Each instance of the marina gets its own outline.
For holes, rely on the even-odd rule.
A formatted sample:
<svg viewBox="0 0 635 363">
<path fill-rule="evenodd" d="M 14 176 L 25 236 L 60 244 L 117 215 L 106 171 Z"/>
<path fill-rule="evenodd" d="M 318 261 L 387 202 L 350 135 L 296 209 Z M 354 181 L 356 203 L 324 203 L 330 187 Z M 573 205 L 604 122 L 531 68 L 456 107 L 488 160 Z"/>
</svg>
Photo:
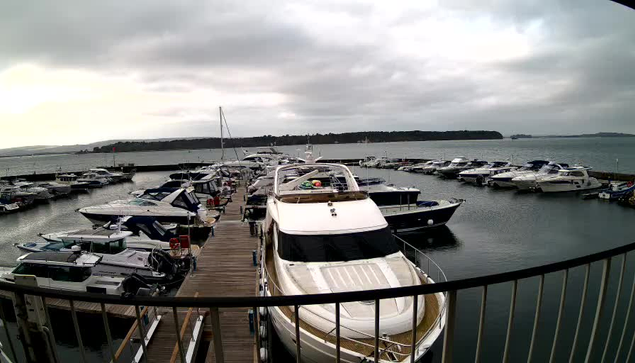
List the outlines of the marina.
<svg viewBox="0 0 635 363">
<path fill-rule="evenodd" d="M 361 159 L 338 159 L 349 166 L 361 188 L 365 188 L 383 215 L 401 237 L 397 241 L 401 251 L 426 273 L 432 264 L 431 276 L 438 284 L 442 265 L 449 281 L 495 273 L 501 269 L 514 270 L 552 261 L 555 246 L 539 247 L 549 239 L 536 239 L 535 225 L 549 226 L 553 217 L 564 211 L 575 220 L 574 212 L 580 214 L 579 221 L 594 218 L 619 226 L 631 217 L 632 209 L 618 208 L 612 203 L 584 200 L 580 194 L 563 194 L 548 198 L 546 194 L 522 193 L 513 190 L 473 187 L 489 183 L 459 182 L 420 173 L 404 166 L 422 164 L 426 160 L 401 160 L 389 169 L 372 169 L 359 167 Z M 255 361 L 264 358 L 274 361 L 295 359 L 293 343 L 279 337 L 294 333 L 292 325 L 286 333 L 267 325 L 258 304 L 240 307 L 212 309 L 194 304 L 182 304 L 176 310 L 160 305 L 141 311 L 142 323 L 138 323 L 137 307 L 119 303 L 105 303 L 103 311 L 114 319 L 123 319 L 135 324 L 114 348 L 117 358 L 136 355 L 153 362 L 179 361 L 182 350 L 184 361 Z M 190 299 L 233 298 L 259 299 L 263 290 L 261 266 L 268 266 L 268 277 L 273 265 L 258 260 L 267 256 L 261 224 L 266 214 L 254 214 L 264 200 L 253 197 L 267 194 L 275 177 L 259 184 L 230 171 L 233 193 L 225 195 L 226 202 L 213 201 L 213 194 L 195 197 L 210 211 L 217 213 L 217 221 L 205 239 L 196 242 L 196 262 L 181 284 L 167 296 L 153 298 L 159 300 L 172 297 L 178 301 L 198 301 Z M 53 200 L 46 208 L 79 202 L 87 198 L 94 199 L 94 204 L 103 203 L 102 194 L 111 200 L 142 196 L 145 190 L 150 191 L 170 174 L 174 178 L 182 178 L 169 171 L 138 172 L 131 185 L 125 183 L 93 190 L 70 199 Z M 52 314 L 68 312 L 98 316 L 103 314 L 100 302 L 78 301 L 71 305 L 66 299 L 49 297 L 45 301 Z M 338 189 L 343 180 L 341 176 L 327 178 L 310 173 L 294 182 L 305 193 L 332 185 Z M 413 339 L 384 344 L 387 350 L 378 356 L 379 360 L 409 359 Z M 543 215 L 531 224 L 508 224 L 513 211 L 526 213 L 531 204 Z M 612 245 L 579 245 L 575 254 L 564 244 L 556 254 L 573 257 L 607 249 Z M 430 350 L 422 359 L 435 361 L 445 349 L 440 339 L 427 344 Z M 478 304 L 478 295 L 463 293 L 459 310 L 464 314 Z M 410 215 L 452 206 L 452 213 L 447 217 L 425 214 L 413 219 Z M 493 287 L 489 295 L 488 310 L 507 298 Z M 521 256 L 507 267 L 502 267 L 499 258 L 508 256 L 507 249 L 512 248 Z M 602 232 L 592 227 L 579 229 L 586 240 L 601 239 Z M 551 238 L 572 242 L 570 228 L 550 232 Z M 373 339 L 356 343 L 369 348 L 358 350 L 372 360 L 375 353 Z M 33 218 L 44 205 L 2 218 Z M 544 297 L 545 315 L 552 315 L 556 295 Z M 483 346 L 484 357 L 491 357 L 500 347 L 493 341 Z M 389 219 L 395 215 L 416 225 L 410 230 Z M 568 274 L 572 286 L 579 285 L 582 276 L 579 269 Z M 342 330 L 341 349 L 357 350 Z M 490 233 L 479 221 L 499 226 L 495 236 Z M 301 322 L 304 336 L 321 334 Z M 293 309 L 280 309 L 281 314 L 293 323 Z M 534 316 L 520 314 L 515 317 L 518 322 L 530 321 Z M 550 290 L 558 283 L 548 278 L 542 288 Z M 140 325 L 147 340 L 145 348 L 139 343 Z M 434 306 L 434 295 L 428 295 L 423 306 Z M 525 288 L 514 293 L 520 296 L 531 294 Z M 440 327 L 442 333 L 449 318 L 443 317 Z M 496 170 L 505 173 L 510 166 L 496 166 Z M 506 349 L 516 346 L 521 342 L 510 340 Z M 466 329 L 457 336 L 469 335 L 474 330 Z M 321 166 L 337 160 L 319 160 Z M 466 262 L 465 258 L 478 259 L 480 263 Z M 402 348 L 387 348 L 393 344 L 402 344 Z M 619 238 L 614 240 L 614 246 L 620 248 Z M 487 319 L 490 329 L 497 324 Z M 424 336 L 429 327 L 417 333 Z M 333 346 L 337 342 L 326 336 Z M 570 332 L 571 326 L 561 328 Z"/>
</svg>

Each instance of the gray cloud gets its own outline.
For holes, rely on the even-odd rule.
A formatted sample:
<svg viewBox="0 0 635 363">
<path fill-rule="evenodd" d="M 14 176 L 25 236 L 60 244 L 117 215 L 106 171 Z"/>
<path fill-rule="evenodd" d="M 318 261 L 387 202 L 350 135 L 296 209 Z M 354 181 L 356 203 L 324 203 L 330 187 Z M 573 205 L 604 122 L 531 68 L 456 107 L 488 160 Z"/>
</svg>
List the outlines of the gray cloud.
<svg viewBox="0 0 635 363">
<path fill-rule="evenodd" d="M 4 1 L 0 5 L 0 70 L 22 62 L 33 62 L 53 69 L 78 68 L 104 74 L 133 74 L 146 93 L 185 95 L 210 88 L 249 99 L 261 99 L 263 94 L 281 96 L 279 105 L 243 105 L 229 110 L 228 117 L 236 135 L 364 130 L 369 129 L 495 129 L 505 133 L 569 133 L 605 131 L 635 132 L 635 124 L 632 120 L 635 83 L 635 12 L 612 2 L 582 1 L 491 1 L 486 4 L 462 0 L 441 1 L 438 8 L 396 9 L 393 15 L 371 4 L 328 2 L 311 3 L 307 18 L 289 2 L 177 1 L 90 2 L 77 0 L 61 2 Z M 442 26 L 437 34 L 423 34 L 431 24 L 449 17 L 466 24 L 466 37 L 487 27 L 492 35 L 507 28 L 528 40 L 528 51 L 521 56 L 485 61 L 449 58 L 432 46 L 441 45 L 450 49 L 471 46 L 446 35 Z M 144 115 L 168 120 L 154 137 L 199 136 L 206 119 L 216 119 L 217 109 L 213 98 L 209 102 L 190 109 L 168 104 Z"/>
</svg>

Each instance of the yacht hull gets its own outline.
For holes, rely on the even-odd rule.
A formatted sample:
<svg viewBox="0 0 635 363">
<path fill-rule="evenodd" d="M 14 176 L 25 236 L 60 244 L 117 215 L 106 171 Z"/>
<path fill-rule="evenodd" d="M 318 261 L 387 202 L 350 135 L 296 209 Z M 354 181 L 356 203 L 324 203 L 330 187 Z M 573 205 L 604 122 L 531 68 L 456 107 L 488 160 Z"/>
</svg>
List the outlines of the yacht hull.
<svg viewBox="0 0 635 363">
<path fill-rule="evenodd" d="M 440 205 L 429 207 L 417 207 L 410 209 L 404 206 L 393 206 L 379 207 L 385 219 L 393 230 L 400 233 L 417 231 L 425 229 L 429 229 L 445 225 L 451 219 L 457 208 L 463 203 L 459 201 L 445 205 Z"/>
<path fill-rule="evenodd" d="M 86 212 L 79 211 L 83 214 L 82 215 L 91 221 L 96 224 L 104 224 L 108 222 L 116 222 L 120 218 L 122 214 L 105 214 Z M 194 221 L 194 217 L 179 216 L 167 215 L 153 215 L 145 214 L 141 216 L 150 216 L 156 219 L 160 223 L 172 223 L 181 224 L 185 225 L 190 224 Z M 137 216 L 129 213 L 126 213 L 122 215 L 126 215 Z"/>
<path fill-rule="evenodd" d="M 593 178 L 587 181 L 576 180 L 571 182 L 549 182 L 551 181 L 538 182 L 536 187 L 545 193 L 564 192 L 570 192 L 588 190 L 601 188 L 602 186 L 600 182 Z"/>
</svg>

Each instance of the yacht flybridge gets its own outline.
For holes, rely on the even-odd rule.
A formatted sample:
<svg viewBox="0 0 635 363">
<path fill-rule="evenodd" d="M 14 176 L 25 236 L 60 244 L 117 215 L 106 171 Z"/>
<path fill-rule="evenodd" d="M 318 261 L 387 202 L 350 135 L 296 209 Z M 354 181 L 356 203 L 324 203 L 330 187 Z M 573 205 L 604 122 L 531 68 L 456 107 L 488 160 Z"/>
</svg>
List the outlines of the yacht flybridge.
<svg viewBox="0 0 635 363">
<path fill-rule="evenodd" d="M 295 295 L 368 290 L 434 283 L 432 279 L 407 259 L 399 249 L 388 225 L 381 212 L 366 192 L 361 191 L 353 175 L 347 167 L 337 164 L 298 164 L 278 167 L 275 172 L 273 191 L 267 202 L 267 215 L 264 223 L 266 239 L 262 247 L 263 270 L 261 284 L 266 296 Z M 381 342 L 379 356 L 381 362 L 409 362 L 414 314 L 419 335 L 415 355 L 417 360 L 424 355 L 443 330 L 445 319 L 444 294 L 418 297 L 416 315 L 412 296 L 380 300 Z M 298 313 L 290 307 L 271 307 L 268 314 L 282 342 L 292 355 L 296 353 L 294 314 L 299 313 L 302 360 L 310 362 L 331 362 L 335 354 L 335 316 L 333 304 L 302 306 Z M 340 317 L 342 362 L 359 362 L 373 359 L 375 309 L 374 302 L 343 302 Z"/>
</svg>

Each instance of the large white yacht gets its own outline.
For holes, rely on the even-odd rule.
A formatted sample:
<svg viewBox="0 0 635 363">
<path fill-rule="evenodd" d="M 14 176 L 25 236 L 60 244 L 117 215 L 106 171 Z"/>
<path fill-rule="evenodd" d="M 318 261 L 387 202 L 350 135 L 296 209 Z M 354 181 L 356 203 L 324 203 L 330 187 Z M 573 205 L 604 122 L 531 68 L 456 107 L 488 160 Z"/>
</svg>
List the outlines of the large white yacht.
<svg viewBox="0 0 635 363">
<path fill-rule="evenodd" d="M 587 190 L 600 188 L 603 185 L 595 178 L 589 176 L 587 167 L 572 167 L 570 168 L 559 170 L 557 174 L 537 181 L 537 188 L 546 193 L 551 192 L 563 192 Z"/>
<path fill-rule="evenodd" d="M 497 188 L 513 188 L 517 186 L 511 180 L 520 176 L 537 173 L 543 166 L 548 164 L 548 161 L 540 160 L 534 160 L 527 163 L 520 168 L 512 171 L 502 173 L 492 176 L 488 182 L 488 185 Z"/>
<path fill-rule="evenodd" d="M 92 221 L 98 224 L 103 224 L 107 222 L 115 221 L 122 216 L 137 216 L 154 217 L 158 222 L 176 223 L 185 225 L 197 222 L 208 222 L 210 217 L 205 209 L 193 193 L 193 187 L 176 189 L 170 188 L 147 189 L 141 197 L 129 200 L 124 200 L 114 201 L 106 204 L 82 208 L 78 211 Z"/>
<path fill-rule="evenodd" d="M 263 259 L 262 287 L 266 296 L 330 293 L 390 288 L 435 283 L 432 279 L 407 259 L 399 249 L 380 210 L 365 192 L 361 191 L 348 167 L 337 164 L 303 164 L 278 167 L 276 171 L 273 194 L 268 198 L 265 225 L 265 241 L 261 255 Z M 335 356 L 335 312 L 333 304 L 301 306 L 298 312 L 291 307 L 271 307 L 268 314 L 283 344 L 293 356 L 296 351 L 294 314 L 299 313 L 302 362 L 331 362 Z M 410 360 L 410 346 L 414 301 L 412 297 L 380 300 L 380 362 L 405 362 Z M 374 354 L 374 302 L 362 301 L 342 303 L 340 316 L 341 336 L 341 362 L 356 362 L 371 361 Z M 415 354 L 416 359 L 422 358 L 444 329 L 445 299 L 443 293 L 418 297 L 416 314 L 418 338 Z"/>
<path fill-rule="evenodd" d="M 541 180 L 558 174 L 559 170 L 565 169 L 569 167 L 569 165 L 565 163 L 558 163 L 550 162 L 535 173 L 526 173 L 520 176 L 516 177 L 511 180 L 514 185 L 520 190 L 523 191 L 531 190 L 536 188 L 538 182 Z"/>
</svg>

